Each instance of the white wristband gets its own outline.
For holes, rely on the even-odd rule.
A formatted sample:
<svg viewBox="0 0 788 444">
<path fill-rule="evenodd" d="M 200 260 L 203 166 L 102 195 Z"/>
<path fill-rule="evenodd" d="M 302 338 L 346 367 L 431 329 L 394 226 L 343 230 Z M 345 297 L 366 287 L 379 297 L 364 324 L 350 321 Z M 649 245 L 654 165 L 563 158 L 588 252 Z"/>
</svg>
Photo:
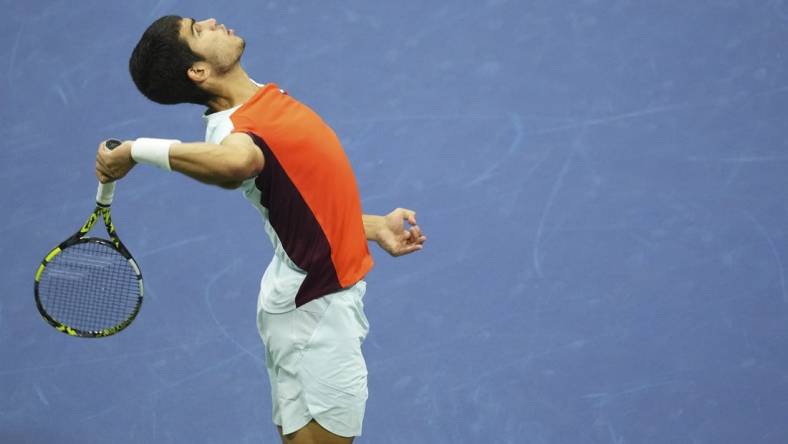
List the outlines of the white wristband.
<svg viewBox="0 0 788 444">
<path fill-rule="evenodd" d="M 131 149 L 131 156 L 137 162 L 152 165 L 170 172 L 171 170 L 169 159 L 169 154 L 170 146 L 175 143 L 182 143 L 178 140 L 172 139 L 138 138 L 133 143 Z"/>
</svg>

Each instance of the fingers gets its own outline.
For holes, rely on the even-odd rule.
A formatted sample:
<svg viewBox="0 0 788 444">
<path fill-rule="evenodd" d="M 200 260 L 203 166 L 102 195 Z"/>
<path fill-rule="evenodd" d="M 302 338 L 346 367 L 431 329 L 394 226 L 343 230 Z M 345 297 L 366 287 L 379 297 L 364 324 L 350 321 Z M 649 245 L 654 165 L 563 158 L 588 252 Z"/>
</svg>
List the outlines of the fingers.
<svg viewBox="0 0 788 444">
<path fill-rule="evenodd" d="M 427 238 L 423 235 L 418 227 L 415 226 L 408 230 L 405 230 L 400 239 L 400 241 L 396 248 L 396 252 L 395 256 L 399 256 L 417 251 L 423 249 L 423 245 Z"/>
<path fill-rule="evenodd" d="M 410 216 L 411 216 L 408 220 L 412 225 L 408 231 L 410 233 L 409 237 L 409 241 L 421 244 L 426 241 L 426 237 L 421 230 L 421 229 L 416 223 L 415 216 L 415 212 L 408 210 L 405 211 L 410 211 Z"/>
<path fill-rule="evenodd" d="M 96 169 L 95 173 L 98 180 L 102 183 L 106 183 L 111 182 L 114 180 L 111 174 L 106 167 L 97 160 L 96 165 Z"/>
<path fill-rule="evenodd" d="M 385 217 L 387 221 L 385 229 L 385 236 L 381 236 L 378 240 L 379 245 L 392 256 L 400 256 L 412 253 L 420 250 L 424 248 L 424 244 L 427 238 L 417 224 L 415 211 L 404 208 L 397 208 Z M 410 226 L 406 228 L 404 224 L 405 220 Z"/>
<path fill-rule="evenodd" d="M 111 167 L 111 159 L 110 157 L 112 152 L 106 145 L 107 141 L 105 140 L 99 144 L 98 149 L 96 152 L 96 178 L 102 183 L 108 183 L 117 179 L 116 174 L 114 174 Z"/>
<path fill-rule="evenodd" d="M 412 226 L 408 229 L 405 229 L 402 238 L 404 242 L 410 246 L 413 245 L 421 245 L 427 240 L 426 236 L 422 233 L 421 228 L 417 225 L 416 216 L 416 212 L 412 210 L 404 208 L 397 208 L 394 212 L 399 214 L 402 219 L 407 221 Z"/>
<path fill-rule="evenodd" d="M 96 156 L 95 168 L 95 172 L 96 176 L 101 183 L 107 183 L 109 176 L 109 171 L 106 166 L 105 162 L 102 156 L 102 151 L 104 150 L 108 151 L 105 146 L 103 141 L 101 144 L 99 144 Z"/>
<path fill-rule="evenodd" d="M 404 208 L 396 208 L 387 216 L 391 217 L 395 217 L 401 219 L 406 220 L 412 225 L 416 225 L 416 218 L 415 220 L 416 213 L 412 210 Z"/>
<path fill-rule="evenodd" d="M 398 208 L 399 212 L 400 212 L 403 219 L 408 221 L 408 223 L 412 225 L 416 225 L 417 224 L 416 219 L 416 213 L 415 211 L 403 208 Z"/>
<path fill-rule="evenodd" d="M 418 226 L 413 226 L 412 228 L 402 230 L 401 239 L 405 242 L 409 243 L 414 242 L 422 242 L 427 239 L 423 234 Z"/>
<path fill-rule="evenodd" d="M 423 245 L 419 244 L 411 244 L 406 246 L 400 247 L 391 254 L 396 257 L 401 256 L 408 254 L 413 253 L 422 249 L 423 249 Z"/>
<path fill-rule="evenodd" d="M 99 144 L 96 155 L 96 176 L 101 183 L 108 183 L 119 179 L 123 177 L 134 164 L 129 165 L 124 156 L 122 148 L 126 145 L 130 145 L 129 141 L 124 142 L 114 150 L 110 150 L 106 145 L 106 140 Z M 125 147 L 130 149 L 130 146 Z"/>
<path fill-rule="evenodd" d="M 410 235 L 410 236 L 407 241 L 409 244 L 413 244 L 420 245 L 424 243 L 427 239 L 428 238 L 419 232 L 417 233 L 411 230 Z"/>
</svg>

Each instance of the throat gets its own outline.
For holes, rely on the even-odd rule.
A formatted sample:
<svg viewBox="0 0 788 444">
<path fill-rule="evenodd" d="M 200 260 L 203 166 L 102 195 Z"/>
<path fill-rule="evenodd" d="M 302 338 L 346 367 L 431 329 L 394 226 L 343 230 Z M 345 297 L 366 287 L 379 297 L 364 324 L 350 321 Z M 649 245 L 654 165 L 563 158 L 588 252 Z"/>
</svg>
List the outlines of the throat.
<svg viewBox="0 0 788 444">
<path fill-rule="evenodd" d="M 259 86 L 253 82 L 243 70 L 236 73 L 229 73 L 217 82 L 214 95 L 214 99 L 207 104 L 212 112 L 221 111 L 235 107 L 246 102 L 259 90 Z"/>
</svg>

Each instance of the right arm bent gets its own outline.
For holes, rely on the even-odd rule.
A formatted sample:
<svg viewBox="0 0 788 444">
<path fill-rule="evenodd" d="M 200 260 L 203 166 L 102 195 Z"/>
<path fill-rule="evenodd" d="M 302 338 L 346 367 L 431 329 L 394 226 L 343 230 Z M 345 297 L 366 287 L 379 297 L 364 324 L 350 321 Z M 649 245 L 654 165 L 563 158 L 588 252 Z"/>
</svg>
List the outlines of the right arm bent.
<svg viewBox="0 0 788 444">
<path fill-rule="evenodd" d="M 238 188 L 244 180 L 256 176 L 262 171 L 265 161 L 262 152 L 246 133 L 232 133 L 219 144 L 203 143 L 175 143 L 169 147 L 169 161 L 171 169 L 204 183 L 230 189 Z M 127 174 L 136 163 L 131 156 L 132 141 L 126 141 L 111 152 L 102 143 L 99 147 L 96 164 L 96 175 L 102 183 L 118 180 Z"/>
<path fill-rule="evenodd" d="M 263 169 L 265 160 L 262 152 L 247 134 L 241 133 L 233 133 L 222 140 L 221 144 L 199 143 L 176 143 L 171 146 L 169 156 L 170 165 L 172 169 L 204 183 L 230 189 L 238 188 L 244 180 L 258 175 Z"/>
</svg>

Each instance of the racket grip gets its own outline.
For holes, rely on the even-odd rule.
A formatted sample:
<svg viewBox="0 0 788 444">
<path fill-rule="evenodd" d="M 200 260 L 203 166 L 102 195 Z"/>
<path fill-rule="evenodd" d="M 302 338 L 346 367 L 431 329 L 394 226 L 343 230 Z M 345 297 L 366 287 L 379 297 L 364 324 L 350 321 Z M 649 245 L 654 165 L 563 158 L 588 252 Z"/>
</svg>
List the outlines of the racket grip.
<svg viewBox="0 0 788 444">
<path fill-rule="evenodd" d="M 97 205 L 107 207 L 111 206 L 114 197 L 115 183 L 111 182 L 106 184 L 99 184 L 96 197 L 96 201 Z"/>
<path fill-rule="evenodd" d="M 114 181 L 106 184 L 99 183 L 97 191 L 96 200 L 97 205 L 106 207 L 110 206 L 113 200 L 114 196 L 115 185 Z M 111 151 L 122 143 L 118 140 L 114 139 L 110 139 L 105 142 L 105 146 Z"/>
</svg>

